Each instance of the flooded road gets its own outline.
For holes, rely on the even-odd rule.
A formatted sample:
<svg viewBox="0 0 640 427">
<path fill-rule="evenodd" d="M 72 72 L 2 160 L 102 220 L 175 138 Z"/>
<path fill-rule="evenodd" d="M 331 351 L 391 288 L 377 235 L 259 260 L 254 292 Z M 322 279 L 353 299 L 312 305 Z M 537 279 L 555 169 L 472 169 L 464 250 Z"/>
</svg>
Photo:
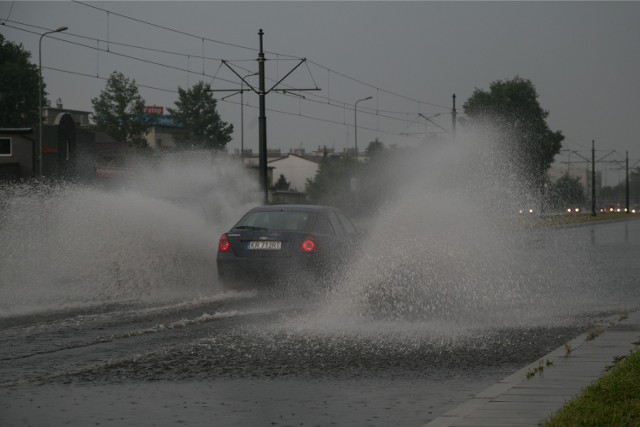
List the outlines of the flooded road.
<svg viewBox="0 0 640 427">
<path fill-rule="evenodd" d="M 303 315 L 299 309 L 249 293 L 210 298 L 181 305 L 148 307 L 131 304 L 89 308 L 81 313 L 73 311 L 2 319 L 0 335 L 0 400 L 2 425 L 39 425 L 68 423 L 83 425 L 122 419 L 135 424 L 165 424 L 168 419 L 193 424 L 220 419 L 220 425 L 326 425 L 337 424 L 380 425 L 420 425 L 475 394 L 492 383 L 576 335 L 582 327 L 600 320 L 598 315 L 571 326 L 472 330 L 444 334 L 442 325 L 382 323 L 366 330 L 320 331 L 312 332 L 292 326 Z"/>
<path fill-rule="evenodd" d="M 190 181 L 180 188 L 182 170 L 165 172 L 164 182 L 151 174 L 150 189 L 128 188 L 112 190 L 78 186 L 6 188 L 0 207 L 0 321 L 0 425 L 230 425 L 234 426 L 321 425 L 421 426 L 489 386 L 592 327 L 640 306 L 640 220 L 571 228 L 538 230 L 507 224 L 493 216 L 458 208 L 469 203 L 465 197 L 439 193 L 442 204 L 429 203 L 435 198 L 411 195 L 378 215 L 367 230 L 364 253 L 323 292 L 288 292 L 314 283 L 291 282 L 280 292 L 225 292 L 215 280 L 215 246 L 218 237 L 254 200 L 205 197 L 209 188 L 224 188 L 231 175 L 208 171 L 198 186 Z M 173 195 L 191 191 L 189 200 L 157 196 L 157 187 L 175 186 Z"/>
<path fill-rule="evenodd" d="M 156 302 L 133 300 L 0 317 L 0 425 L 96 425 L 115 424 L 158 425 L 179 424 L 252 425 L 388 425 L 419 426 L 458 405 L 493 383 L 568 341 L 578 334 L 640 305 L 638 282 L 640 251 L 640 220 L 530 233 L 519 249 L 557 258 L 560 248 L 584 246 L 578 255 L 594 268 L 588 281 L 554 283 L 555 295 L 563 300 L 543 305 L 542 300 L 529 300 L 532 309 L 505 304 L 499 314 L 452 312 L 445 316 L 421 314 L 417 317 L 377 315 L 370 309 L 350 316 L 328 309 L 328 303 L 342 293 L 321 297 L 287 297 L 253 291 L 238 293 L 215 290 L 191 299 Z M 577 291 L 573 298 L 565 298 L 572 289 Z"/>
</svg>

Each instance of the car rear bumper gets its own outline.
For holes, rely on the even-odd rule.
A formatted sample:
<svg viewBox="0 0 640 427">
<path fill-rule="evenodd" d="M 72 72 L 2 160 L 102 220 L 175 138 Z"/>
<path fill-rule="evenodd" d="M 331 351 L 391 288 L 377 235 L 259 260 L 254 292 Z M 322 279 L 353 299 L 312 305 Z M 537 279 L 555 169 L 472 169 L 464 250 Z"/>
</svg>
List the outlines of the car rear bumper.
<svg viewBox="0 0 640 427">
<path fill-rule="evenodd" d="M 225 287 L 261 287 L 272 286 L 282 281 L 291 282 L 313 275 L 317 274 L 321 271 L 318 261 L 312 257 L 259 258 L 228 256 L 218 256 L 217 263 L 218 277 Z"/>
</svg>

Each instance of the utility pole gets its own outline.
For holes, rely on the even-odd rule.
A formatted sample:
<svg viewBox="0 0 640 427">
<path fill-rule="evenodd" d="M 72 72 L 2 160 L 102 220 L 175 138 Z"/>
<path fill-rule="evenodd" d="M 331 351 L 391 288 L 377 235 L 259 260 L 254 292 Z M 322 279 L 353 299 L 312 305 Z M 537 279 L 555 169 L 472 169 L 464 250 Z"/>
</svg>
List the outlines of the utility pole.
<svg viewBox="0 0 640 427">
<path fill-rule="evenodd" d="M 626 165 L 625 170 L 626 170 L 625 174 L 626 180 L 626 206 L 625 213 L 629 214 L 630 212 L 629 181 L 629 164 L 628 149 L 626 152 Z"/>
<path fill-rule="evenodd" d="M 313 88 L 301 88 L 275 89 L 283 81 L 301 65 L 306 62 L 306 58 L 302 58 L 287 74 L 278 81 L 268 90 L 266 90 L 265 79 L 265 64 L 266 60 L 263 47 L 263 38 L 264 32 L 261 28 L 258 33 L 259 37 L 258 71 L 259 79 L 259 85 L 258 90 L 253 86 L 229 64 L 227 60 L 222 60 L 221 63 L 231 70 L 242 82 L 248 86 L 249 90 L 259 95 L 259 171 L 260 183 L 264 191 L 264 204 L 268 204 L 269 200 L 268 193 L 269 188 L 267 162 L 267 143 L 266 120 L 266 95 L 273 91 L 286 93 L 300 91 L 316 91 L 321 90 L 317 85 Z M 246 89 L 218 89 L 213 91 L 242 93 Z"/>
<path fill-rule="evenodd" d="M 596 181 L 595 172 L 595 140 L 592 140 L 592 175 L 591 179 L 592 201 L 592 211 L 591 216 L 596 216 L 596 196 L 595 185 Z"/>
<path fill-rule="evenodd" d="M 264 191 L 264 204 L 268 204 L 268 181 L 267 158 L 267 144 L 266 121 L 266 109 L 265 76 L 265 58 L 263 48 L 263 37 L 264 33 L 261 28 L 258 33 L 259 35 L 259 46 L 260 48 L 258 56 L 259 76 L 259 157 L 260 182 Z"/>
<path fill-rule="evenodd" d="M 372 99 L 372 95 L 358 100 L 354 103 L 354 136 L 355 154 L 355 158 L 357 162 L 358 160 L 358 156 L 357 135 L 357 107 L 358 103 L 364 101 Z"/>
<path fill-rule="evenodd" d="M 452 114 L 452 133 L 455 140 L 456 135 L 457 117 L 456 119 L 457 114 L 456 109 L 456 96 L 454 93 L 452 96 L 453 103 Z"/>
</svg>

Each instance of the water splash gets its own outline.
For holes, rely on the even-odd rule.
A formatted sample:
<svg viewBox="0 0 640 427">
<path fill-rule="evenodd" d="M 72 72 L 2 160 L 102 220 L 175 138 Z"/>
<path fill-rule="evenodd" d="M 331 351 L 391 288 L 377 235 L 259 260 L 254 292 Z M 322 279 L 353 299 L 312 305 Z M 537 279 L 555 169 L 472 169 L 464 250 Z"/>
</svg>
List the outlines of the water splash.
<svg viewBox="0 0 640 427">
<path fill-rule="evenodd" d="M 364 332 L 372 328 L 378 331 L 385 327 L 402 330 L 430 329 L 448 334 L 488 327 L 551 324 L 567 314 L 581 311 L 597 298 L 590 288 L 588 293 L 581 286 L 593 271 L 580 257 L 558 246 L 550 236 L 522 228 L 518 216 L 518 207 L 537 204 L 535 194 L 530 193 L 494 146 L 491 133 L 459 135 L 458 140 L 422 149 L 422 156 L 401 159 L 402 164 L 391 164 L 384 177 L 394 179 L 395 195 L 371 220 L 361 257 L 343 271 L 341 278 L 318 310 L 301 323 L 300 329 L 352 329 Z"/>
<path fill-rule="evenodd" d="M 64 183 L 42 182 L 2 184 L 3 203 L 0 207 L 0 240 L 4 244 L 0 260 L 0 314 L 14 314 L 112 301 L 143 299 L 183 298 L 216 289 L 215 250 L 218 236 L 236 219 L 238 212 L 256 204 L 258 197 L 257 185 L 239 166 L 220 159 L 202 161 L 186 158 L 174 158 L 163 162 L 136 165 L 134 171 L 115 188 Z"/>
</svg>

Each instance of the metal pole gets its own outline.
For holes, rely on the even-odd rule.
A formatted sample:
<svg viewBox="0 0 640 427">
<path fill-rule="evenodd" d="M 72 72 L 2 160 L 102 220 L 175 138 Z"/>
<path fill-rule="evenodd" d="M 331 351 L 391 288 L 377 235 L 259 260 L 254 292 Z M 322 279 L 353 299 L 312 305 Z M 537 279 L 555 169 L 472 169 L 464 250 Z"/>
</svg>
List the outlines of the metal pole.
<svg viewBox="0 0 640 427">
<path fill-rule="evenodd" d="M 263 38 L 264 32 L 260 28 L 259 33 L 260 49 L 258 57 L 259 69 L 259 151 L 260 182 L 263 186 L 264 196 L 264 204 L 268 204 L 268 184 L 267 161 L 267 146 L 266 123 L 266 104 L 265 100 L 266 96 L 265 89 L 265 58 L 263 48 Z"/>
<path fill-rule="evenodd" d="M 368 96 L 368 97 L 357 100 L 354 105 L 354 134 L 355 150 L 356 162 L 358 159 L 358 155 L 357 134 L 357 104 L 360 102 L 372 99 L 372 96 Z"/>
<path fill-rule="evenodd" d="M 358 158 L 357 136 L 357 101 L 354 105 L 354 140 L 355 150 L 356 162 Z"/>
<path fill-rule="evenodd" d="M 39 163 L 39 175 L 42 176 L 43 174 L 43 163 L 42 128 L 43 113 L 42 98 L 42 92 L 43 90 L 42 85 L 43 81 L 42 72 L 41 48 L 42 44 L 42 39 L 47 35 L 53 33 L 65 31 L 69 27 L 63 26 L 51 31 L 49 31 L 42 34 L 39 39 L 39 47 L 38 51 L 39 55 L 39 99 L 39 121 L 38 119 L 39 127 L 39 151 L 38 155 Z"/>
<path fill-rule="evenodd" d="M 626 169 L 625 167 L 626 175 L 625 173 L 626 181 L 626 209 L 625 211 L 627 214 L 630 213 L 630 205 L 629 184 L 629 166 L 628 149 L 626 152 Z"/>
<path fill-rule="evenodd" d="M 592 140 L 592 175 L 591 179 L 592 195 L 592 211 L 591 215 L 596 217 L 596 198 L 595 181 L 596 183 L 595 174 L 595 142 L 596 141 Z"/>
<path fill-rule="evenodd" d="M 240 91 L 241 99 L 241 158 L 244 166 L 244 120 L 243 103 L 244 105 L 243 96 L 243 86 L 244 84 L 242 80 L 241 83 L 241 93 Z"/>
<path fill-rule="evenodd" d="M 452 96 L 453 101 L 452 116 L 452 132 L 454 139 L 456 136 L 457 116 L 456 105 L 456 96 L 454 93 Z"/>
</svg>

